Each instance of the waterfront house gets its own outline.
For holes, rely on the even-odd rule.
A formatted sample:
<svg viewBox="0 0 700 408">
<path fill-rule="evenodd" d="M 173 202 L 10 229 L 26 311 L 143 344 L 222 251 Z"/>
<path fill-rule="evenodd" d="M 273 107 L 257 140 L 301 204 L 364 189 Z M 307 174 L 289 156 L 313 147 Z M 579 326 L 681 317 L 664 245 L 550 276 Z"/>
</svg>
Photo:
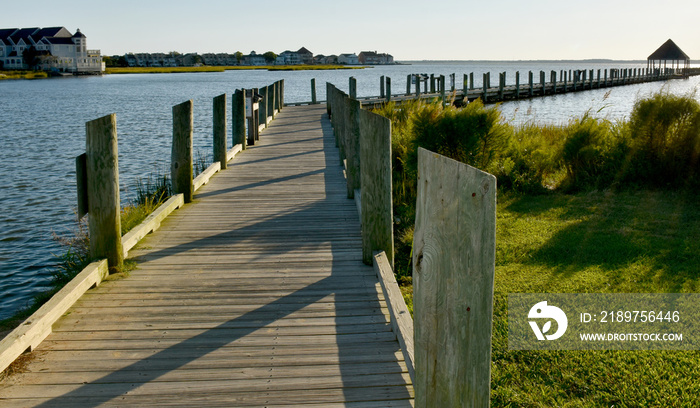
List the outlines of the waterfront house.
<svg viewBox="0 0 700 408">
<path fill-rule="evenodd" d="M 279 54 L 277 58 L 275 63 L 278 65 L 297 65 L 303 63 L 298 53 L 290 50 L 286 50 Z"/>
<path fill-rule="evenodd" d="M 337 58 L 337 60 L 338 64 L 353 65 L 358 65 L 359 61 L 358 56 L 354 53 L 343 53 L 345 54 L 340 54 Z"/>
<path fill-rule="evenodd" d="M 359 63 L 365 65 L 378 65 L 393 64 L 394 62 L 393 56 L 389 54 L 384 53 L 380 54 L 375 51 L 362 51 L 358 56 Z"/>
<path fill-rule="evenodd" d="M 86 36 L 78 29 L 75 34 L 71 34 L 65 27 L 56 27 L 42 28 L 34 27 L 19 29 L 14 28 L 0 29 L 0 66 L 4 69 L 27 69 L 34 68 L 72 73 L 99 73 L 104 71 L 104 64 L 99 50 L 88 50 Z M 31 51 L 35 56 L 30 67 L 24 57 L 25 53 Z"/>
<path fill-rule="evenodd" d="M 298 54 L 302 64 L 312 64 L 313 62 L 313 53 L 304 47 L 301 47 L 296 53 Z"/>
</svg>

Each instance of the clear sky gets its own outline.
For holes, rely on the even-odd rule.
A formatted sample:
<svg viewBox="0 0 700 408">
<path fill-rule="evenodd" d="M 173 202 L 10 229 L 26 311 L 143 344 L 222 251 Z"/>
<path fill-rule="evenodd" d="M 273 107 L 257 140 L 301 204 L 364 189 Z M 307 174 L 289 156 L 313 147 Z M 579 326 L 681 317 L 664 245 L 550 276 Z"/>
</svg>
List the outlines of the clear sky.
<svg viewBox="0 0 700 408">
<path fill-rule="evenodd" d="M 252 0 L 248 1 L 182 0 L 76 0 L 60 2 L 55 0 L 33 0 L 29 2 L 4 1 L 0 10 L 2 28 L 66 26 L 73 33 L 78 27 L 87 37 L 88 49 L 102 49 L 103 56 L 137 52 L 251 52 L 296 50 L 304 46 L 315 54 L 325 55 L 373 50 L 392 54 L 397 60 L 516 60 L 605 59 L 642 60 L 670 38 L 694 60 L 700 60 L 700 0 L 653 1 L 649 0 L 482 0 Z"/>
</svg>

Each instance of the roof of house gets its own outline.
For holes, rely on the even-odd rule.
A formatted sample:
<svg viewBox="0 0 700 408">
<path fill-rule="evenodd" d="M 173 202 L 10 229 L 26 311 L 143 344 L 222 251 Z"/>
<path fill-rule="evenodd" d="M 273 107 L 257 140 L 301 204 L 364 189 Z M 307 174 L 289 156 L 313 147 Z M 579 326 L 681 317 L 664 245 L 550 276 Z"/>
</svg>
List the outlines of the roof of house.
<svg viewBox="0 0 700 408">
<path fill-rule="evenodd" d="M 22 39 L 30 37 L 33 34 L 39 31 L 40 30 L 37 26 L 32 28 L 23 28 L 14 32 L 13 34 L 9 36 L 9 37 L 14 44 L 16 44 Z M 29 41 L 25 41 L 25 43 L 29 43 Z"/>
<path fill-rule="evenodd" d="M 86 36 L 80 32 L 80 29 L 77 29 L 76 33 L 71 37 L 76 38 L 86 38 Z"/>
<path fill-rule="evenodd" d="M 670 39 L 667 41 L 646 59 L 650 60 L 690 60 L 687 54 L 686 54 Z"/>
<path fill-rule="evenodd" d="M 298 54 L 312 54 L 313 56 L 313 53 L 308 50 L 304 46 L 297 51 Z"/>
</svg>

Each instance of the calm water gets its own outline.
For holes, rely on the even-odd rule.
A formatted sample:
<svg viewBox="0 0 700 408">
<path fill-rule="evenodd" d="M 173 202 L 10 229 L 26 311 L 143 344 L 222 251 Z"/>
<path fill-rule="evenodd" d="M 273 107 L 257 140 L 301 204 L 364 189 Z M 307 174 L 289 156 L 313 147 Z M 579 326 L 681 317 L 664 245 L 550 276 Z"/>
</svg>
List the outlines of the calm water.
<svg viewBox="0 0 700 408">
<path fill-rule="evenodd" d="M 382 75 L 392 77 L 392 93 L 406 92 L 406 75 L 413 73 L 457 74 L 458 89 L 463 75 L 474 71 L 476 86 L 480 86 L 483 73 L 489 71 L 496 79 L 499 72 L 507 71 L 508 83 L 514 83 L 516 69 L 526 78 L 528 69 L 535 72 L 566 69 L 641 68 L 643 64 L 620 63 L 598 64 L 593 63 L 495 62 L 455 62 L 451 63 L 417 63 L 357 70 L 281 72 L 253 71 L 230 71 L 223 73 L 136 75 L 120 75 L 27 81 L 0 81 L 0 179 L 0 292 L 0 319 L 7 317 L 30 302 L 34 294 L 48 286 L 54 255 L 63 251 L 52 239 L 52 233 L 68 236 L 75 223 L 74 209 L 76 204 L 74 160 L 85 148 L 85 122 L 112 113 L 117 113 L 120 178 L 123 200 L 133 198 L 136 180 L 152 173 L 164 173 L 169 165 L 172 120 L 171 107 L 190 98 L 194 101 L 195 129 L 194 139 L 195 151 L 211 156 L 211 122 L 212 98 L 222 93 L 231 94 L 234 89 L 264 86 L 284 78 L 286 102 L 310 101 L 310 79 L 316 77 L 318 100 L 325 100 L 325 82 L 329 81 L 347 91 L 349 75 L 357 78 L 359 97 L 379 94 L 379 79 Z M 516 123 L 531 121 L 561 123 L 590 110 L 612 119 L 620 119 L 628 115 L 636 98 L 653 92 L 665 86 L 673 93 L 686 93 L 698 87 L 700 78 L 613 88 L 606 97 L 606 89 L 503 104 L 501 108 L 506 120 Z"/>
</svg>

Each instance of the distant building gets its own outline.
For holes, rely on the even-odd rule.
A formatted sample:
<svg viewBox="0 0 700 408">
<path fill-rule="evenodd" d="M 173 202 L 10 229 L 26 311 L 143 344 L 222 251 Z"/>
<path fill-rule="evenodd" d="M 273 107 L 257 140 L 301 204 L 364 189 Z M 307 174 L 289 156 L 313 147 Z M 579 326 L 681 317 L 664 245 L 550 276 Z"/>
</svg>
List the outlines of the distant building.
<svg viewBox="0 0 700 408">
<path fill-rule="evenodd" d="M 380 65 L 393 64 L 394 62 L 393 56 L 385 53 L 379 54 L 375 51 L 364 51 L 359 54 L 358 58 L 360 64 L 367 65 Z"/>
<path fill-rule="evenodd" d="M 244 55 L 240 65 L 261 66 L 268 65 L 263 55 L 259 55 L 254 51 L 250 51 L 252 52 L 248 55 Z"/>
<path fill-rule="evenodd" d="M 313 62 L 313 53 L 304 47 L 301 47 L 296 53 L 298 54 L 302 64 L 312 64 Z"/>
<path fill-rule="evenodd" d="M 278 65 L 295 65 L 302 64 L 302 61 L 298 53 L 290 50 L 286 50 L 279 54 L 275 63 Z"/>
<path fill-rule="evenodd" d="M 62 27 L 12 29 L 0 29 L 0 66 L 5 69 L 25 69 L 36 68 L 46 70 L 53 70 L 72 73 L 99 73 L 104 71 L 104 64 L 99 50 L 87 50 L 86 36 L 78 29 L 75 34 L 71 34 L 66 28 Z M 35 60 L 33 66 L 28 65 L 24 57 L 25 52 L 34 52 Z"/>
<path fill-rule="evenodd" d="M 337 64 L 353 65 L 357 65 L 359 64 L 359 60 L 357 55 L 353 53 L 352 54 L 344 53 L 345 54 L 340 54 L 337 58 Z"/>
</svg>

